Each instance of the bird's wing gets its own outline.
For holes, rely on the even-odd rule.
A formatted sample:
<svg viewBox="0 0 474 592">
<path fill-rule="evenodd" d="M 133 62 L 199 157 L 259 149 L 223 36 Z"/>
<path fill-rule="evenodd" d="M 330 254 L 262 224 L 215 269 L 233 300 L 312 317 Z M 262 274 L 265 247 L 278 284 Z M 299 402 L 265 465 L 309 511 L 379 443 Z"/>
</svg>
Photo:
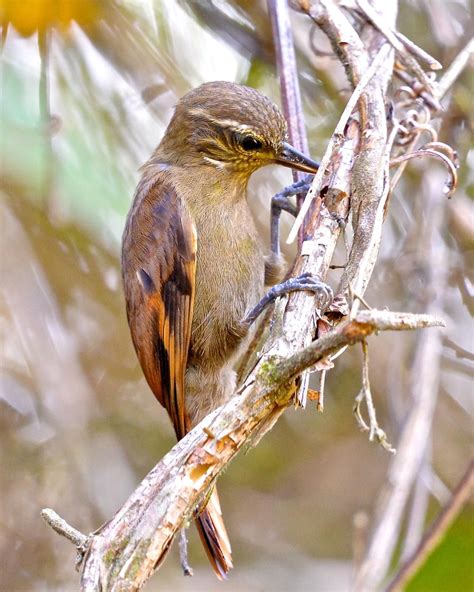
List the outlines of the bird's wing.
<svg viewBox="0 0 474 592">
<path fill-rule="evenodd" d="M 184 379 L 190 342 L 195 288 L 196 254 L 196 231 L 192 220 L 170 182 L 140 183 L 125 229 L 123 247 L 123 270 L 128 319 L 135 348 L 146 378 L 155 395 L 167 410 L 173 423 L 178 439 L 183 437 L 189 429 L 184 397 Z"/>
</svg>

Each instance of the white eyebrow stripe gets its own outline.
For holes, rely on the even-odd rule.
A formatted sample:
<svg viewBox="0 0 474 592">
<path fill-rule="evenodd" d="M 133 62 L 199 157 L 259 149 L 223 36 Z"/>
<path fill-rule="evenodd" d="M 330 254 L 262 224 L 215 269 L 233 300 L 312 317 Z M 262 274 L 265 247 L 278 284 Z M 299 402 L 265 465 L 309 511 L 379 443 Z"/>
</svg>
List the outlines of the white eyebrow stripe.
<svg viewBox="0 0 474 592">
<path fill-rule="evenodd" d="M 208 112 L 203 109 L 199 108 L 189 109 L 189 113 L 193 116 L 203 118 L 220 126 L 226 128 L 231 128 L 236 131 L 240 131 L 244 132 L 248 130 L 253 130 L 252 126 L 245 124 L 235 120 L 229 119 L 217 119 L 213 117 Z"/>
<path fill-rule="evenodd" d="M 223 169 L 227 167 L 229 163 L 225 163 L 221 161 L 217 160 L 214 159 L 210 157 L 205 156 L 204 155 L 203 160 L 214 166 L 218 169 Z"/>
<path fill-rule="evenodd" d="M 223 127 L 233 128 L 237 131 L 241 131 L 243 132 L 247 130 L 251 130 L 254 129 L 250 126 L 245 124 L 242 124 L 236 121 L 228 119 L 224 119 L 220 120 L 213 120 L 217 123 Z"/>
</svg>

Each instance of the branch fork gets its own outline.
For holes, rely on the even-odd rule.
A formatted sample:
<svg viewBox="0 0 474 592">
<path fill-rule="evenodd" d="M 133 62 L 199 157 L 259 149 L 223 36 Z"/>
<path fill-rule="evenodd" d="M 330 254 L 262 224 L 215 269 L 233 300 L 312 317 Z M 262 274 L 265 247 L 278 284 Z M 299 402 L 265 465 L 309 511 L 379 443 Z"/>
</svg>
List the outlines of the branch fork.
<svg viewBox="0 0 474 592">
<path fill-rule="evenodd" d="M 51 510 L 43 510 L 43 518 L 58 532 L 73 542 L 83 557 L 82 590 L 138 590 L 153 572 L 158 560 L 169 547 L 175 535 L 196 507 L 222 469 L 253 436 L 262 434 L 291 402 L 294 391 L 293 380 L 304 370 L 344 346 L 365 341 L 371 333 L 386 330 L 409 330 L 417 328 L 442 326 L 443 322 L 432 316 L 371 310 L 358 313 L 355 318 L 344 322 L 320 339 L 285 359 L 271 352 L 262 358 L 249 379 L 245 381 L 237 396 L 208 416 L 171 449 L 148 475 L 112 519 L 92 535 L 87 536 L 77 531 Z"/>
</svg>

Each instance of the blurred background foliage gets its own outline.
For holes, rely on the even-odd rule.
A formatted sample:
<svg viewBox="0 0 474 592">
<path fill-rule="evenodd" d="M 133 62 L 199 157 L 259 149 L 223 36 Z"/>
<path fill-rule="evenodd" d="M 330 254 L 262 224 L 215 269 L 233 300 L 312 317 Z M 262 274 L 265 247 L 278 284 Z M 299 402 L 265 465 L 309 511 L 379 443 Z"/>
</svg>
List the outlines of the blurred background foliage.
<svg viewBox="0 0 474 592">
<path fill-rule="evenodd" d="M 53 533 L 40 519 L 40 509 L 50 505 L 85 533 L 93 530 L 111 516 L 145 474 L 175 442 L 166 414 L 154 400 L 140 373 L 130 341 L 124 310 L 119 262 L 121 232 L 141 166 L 160 139 L 177 98 L 203 81 L 225 79 L 254 86 L 278 101 L 279 90 L 271 30 L 265 2 L 242 0 L 123 0 L 0 0 L 2 44 L 0 111 L 1 177 L 1 253 L 0 334 L 2 349 L 0 416 L 2 446 L 0 547 L 2 591 L 75 590 L 78 586 L 73 547 Z M 342 356 L 328 378 L 325 414 L 289 410 L 256 449 L 240 455 L 220 480 L 221 497 L 237 565 L 225 587 L 227 591 L 342 591 L 348 589 L 353 553 L 353 515 L 371 511 L 384 479 L 390 456 L 359 432 L 350 411 L 360 384 L 360 356 L 355 350 Z M 472 290 L 474 153 L 472 147 L 472 71 L 466 71 L 453 87 L 440 138 L 457 148 L 461 162 L 459 190 L 447 207 L 443 240 L 449 252 L 450 277 L 446 296 L 447 338 L 465 350 L 472 350 Z M 431 491 L 427 522 L 435 515 L 464 470 L 472 450 L 472 360 L 447 344 L 442 357 L 440 396 L 432 433 L 432 461 L 423 476 Z M 367 298 L 372 305 L 407 311 L 423 283 L 423 273 L 413 247 L 413 220 L 430 216 L 417 205 L 424 175 L 440 175 L 439 200 L 443 198 L 439 167 L 425 162 L 410 166 L 392 202 L 379 261 Z M 325 54 L 328 44 L 303 15 L 292 13 L 305 115 L 312 155 L 320 156 L 349 94 L 339 63 Z M 408 0 L 401 2 L 398 28 L 447 66 L 473 33 L 468 1 Z M 394 444 L 408 404 L 405 394 L 415 336 L 381 335 L 371 349 L 372 385 L 382 423 Z M 410 591 L 465 591 L 473 587 L 472 513 L 464 509 L 440 548 L 409 586 Z M 182 578 L 174 550 L 147 590 L 213 591 L 222 588 L 211 573 L 193 531 L 191 549 L 195 578 Z M 292 179 L 289 172 L 270 168 L 256 174 L 251 184 L 251 199 L 264 241 L 268 241 L 269 197 Z"/>
</svg>

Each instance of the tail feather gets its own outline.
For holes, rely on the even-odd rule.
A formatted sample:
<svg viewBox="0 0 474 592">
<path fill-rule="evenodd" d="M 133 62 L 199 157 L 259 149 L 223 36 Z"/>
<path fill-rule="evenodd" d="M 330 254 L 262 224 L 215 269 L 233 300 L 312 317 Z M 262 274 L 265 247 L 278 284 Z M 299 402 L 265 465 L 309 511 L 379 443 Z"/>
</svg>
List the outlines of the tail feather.
<svg viewBox="0 0 474 592">
<path fill-rule="evenodd" d="M 233 567 L 232 560 L 231 547 L 222 516 L 219 500 L 215 487 L 205 508 L 200 514 L 196 520 L 196 525 L 202 542 L 210 562 L 218 578 L 222 580 L 226 579 L 228 571 Z"/>
</svg>

